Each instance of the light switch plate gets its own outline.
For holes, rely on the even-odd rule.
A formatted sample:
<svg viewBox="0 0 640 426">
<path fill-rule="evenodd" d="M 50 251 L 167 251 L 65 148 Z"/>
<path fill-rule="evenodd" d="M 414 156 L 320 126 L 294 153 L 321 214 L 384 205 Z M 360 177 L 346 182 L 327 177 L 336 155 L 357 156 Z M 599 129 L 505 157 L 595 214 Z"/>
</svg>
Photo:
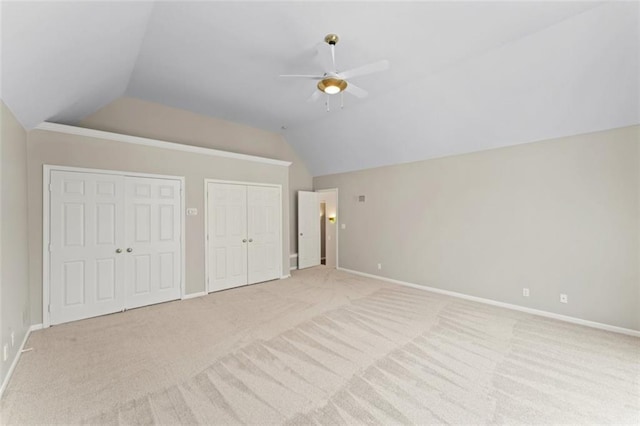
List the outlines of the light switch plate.
<svg viewBox="0 0 640 426">
<path fill-rule="evenodd" d="M 195 216 L 199 213 L 198 212 L 197 208 L 188 208 L 187 211 L 187 215 L 190 216 Z"/>
<path fill-rule="evenodd" d="M 344 224 L 341 224 L 341 229 L 346 229 L 346 224 L 342 223 Z"/>
</svg>

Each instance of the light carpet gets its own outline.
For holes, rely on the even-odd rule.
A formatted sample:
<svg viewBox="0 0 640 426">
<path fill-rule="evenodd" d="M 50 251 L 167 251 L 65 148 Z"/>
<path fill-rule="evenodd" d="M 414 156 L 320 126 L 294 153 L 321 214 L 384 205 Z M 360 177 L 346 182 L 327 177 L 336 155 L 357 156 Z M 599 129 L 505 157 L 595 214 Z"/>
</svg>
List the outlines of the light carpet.
<svg viewBox="0 0 640 426">
<path fill-rule="evenodd" d="M 26 346 L 34 350 L 23 354 L 1 404 L 3 423 L 218 424 L 430 424 L 484 424 L 488 423 L 531 424 L 640 423 L 640 339 L 409 288 L 322 267 L 293 272 L 293 278 L 221 292 L 194 299 L 167 303 L 53 327 L 32 334 Z"/>
</svg>

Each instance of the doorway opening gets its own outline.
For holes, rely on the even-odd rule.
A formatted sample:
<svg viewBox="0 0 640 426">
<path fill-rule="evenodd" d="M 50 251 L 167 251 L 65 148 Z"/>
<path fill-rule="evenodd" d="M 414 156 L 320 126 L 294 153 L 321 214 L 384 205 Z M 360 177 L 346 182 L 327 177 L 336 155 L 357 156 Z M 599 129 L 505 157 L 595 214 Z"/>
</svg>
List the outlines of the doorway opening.
<svg viewBox="0 0 640 426">
<path fill-rule="evenodd" d="M 321 264 L 326 266 L 326 203 L 321 201 L 320 206 L 320 226 L 321 258 Z"/>
<path fill-rule="evenodd" d="M 319 204 L 320 228 L 320 252 L 321 264 L 333 268 L 337 268 L 337 190 L 333 189 L 328 190 L 317 190 Z"/>
</svg>

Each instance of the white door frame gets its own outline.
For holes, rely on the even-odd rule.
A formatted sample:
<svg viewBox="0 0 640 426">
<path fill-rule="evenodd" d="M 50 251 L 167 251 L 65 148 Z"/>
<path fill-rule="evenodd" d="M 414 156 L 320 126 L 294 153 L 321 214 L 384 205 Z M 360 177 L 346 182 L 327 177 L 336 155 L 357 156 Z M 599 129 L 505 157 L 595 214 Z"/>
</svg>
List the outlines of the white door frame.
<svg viewBox="0 0 640 426">
<path fill-rule="evenodd" d="M 43 328 L 50 327 L 50 315 L 49 311 L 50 295 L 50 257 L 49 253 L 50 239 L 50 184 L 52 171 L 59 171 L 100 174 L 136 177 L 158 178 L 163 179 L 178 180 L 180 184 L 181 212 L 180 218 L 181 222 L 181 299 L 185 298 L 186 271 L 185 264 L 185 196 L 184 192 L 185 184 L 185 178 L 181 176 L 165 175 L 122 171 L 86 168 L 51 165 L 43 164 L 43 208 L 42 257 L 43 261 L 42 270 L 42 296 Z"/>
<path fill-rule="evenodd" d="M 326 192 L 335 192 L 336 214 L 336 224 L 335 222 L 336 230 L 336 236 L 335 240 L 336 252 L 336 269 L 339 269 L 339 237 L 340 223 L 339 202 L 339 188 L 330 188 L 326 189 L 321 189 L 314 191 L 319 193 Z M 326 245 L 326 240 L 325 243 Z"/>
<path fill-rule="evenodd" d="M 208 183 L 214 183 L 227 184 L 244 185 L 270 187 L 278 188 L 280 201 L 278 204 L 279 241 L 278 250 L 279 277 L 282 279 L 287 277 L 283 276 L 283 269 L 282 265 L 283 261 L 282 255 L 283 247 L 282 202 L 283 204 L 282 192 L 282 184 L 277 184 L 241 181 L 235 181 L 206 178 L 204 180 L 204 218 L 205 232 L 204 236 L 205 254 L 205 293 L 211 293 L 209 275 L 209 247 L 208 234 L 209 236 L 208 221 L 209 216 L 208 207 Z"/>
</svg>

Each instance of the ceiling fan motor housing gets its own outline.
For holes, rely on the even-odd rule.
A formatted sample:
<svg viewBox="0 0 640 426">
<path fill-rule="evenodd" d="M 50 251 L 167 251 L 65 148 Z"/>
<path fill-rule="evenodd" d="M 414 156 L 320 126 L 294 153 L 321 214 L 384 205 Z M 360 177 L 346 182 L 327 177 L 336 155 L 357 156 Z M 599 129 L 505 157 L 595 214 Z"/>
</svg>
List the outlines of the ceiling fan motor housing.
<svg viewBox="0 0 640 426">
<path fill-rule="evenodd" d="M 330 45 L 336 45 L 339 40 L 339 39 L 338 35 L 334 34 L 329 34 L 325 36 L 324 41 Z"/>
</svg>

